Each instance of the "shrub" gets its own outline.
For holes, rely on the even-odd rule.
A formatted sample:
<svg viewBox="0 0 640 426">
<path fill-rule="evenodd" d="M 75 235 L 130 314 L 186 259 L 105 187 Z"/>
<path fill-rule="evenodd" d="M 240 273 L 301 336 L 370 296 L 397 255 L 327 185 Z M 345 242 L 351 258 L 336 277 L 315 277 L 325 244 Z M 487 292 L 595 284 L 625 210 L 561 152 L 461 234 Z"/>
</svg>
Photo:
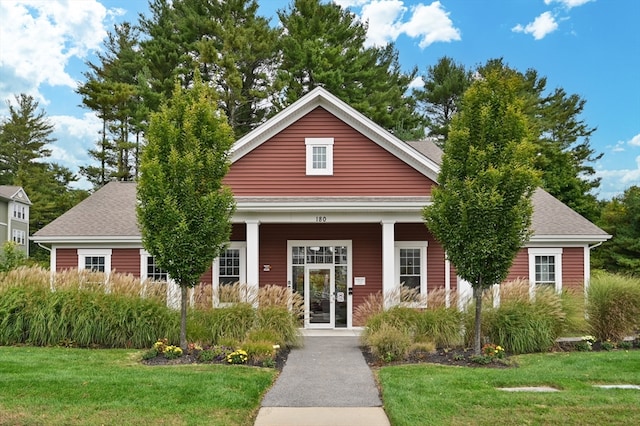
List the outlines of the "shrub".
<svg viewBox="0 0 640 426">
<path fill-rule="evenodd" d="M 266 341 L 245 341 L 242 345 L 248 356 L 249 360 L 255 363 L 262 363 L 266 360 L 270 359 L 273 360 L 276 354 L 276 350 L 275 346 L 272 342 Z"/>
<path fill-rule="evenodd" d="M 631 334 L 640 326 L 640 279 L 602 272 L 594 275 L 589 286 L 587 297 L 587 304 L 588 324 L 591 332 L 598 340 L 607 341 L 605 340 L 619 341 Z"/>
<path fill-rule="evenodd" d="M 297 315 L 289 310 L 284 306 L 270 305 L 272 306 L 259 307 L 256 313 L 256 318 L 254 326 L 254 330 L 271 331 L 277 338 L 272 342 L 285 346 L 296 346 L 300 345 L 301 337 L 299 330 L 299 323 Z"/>
<path fill-rule="evenodd" d="M 420 315 L 419 311 L 413 308 L 399 306 L 395 306 L 378 314 L 373 315 L 367 322 L 364 334 L 365 335 L 369 332 L 374 332 L 381 328 L 384 325 L 389 325 L 405 332 L 413 338 Z"/>
<path fill-rule="evenodd" d="M 411 344 L 411 339 L 406 330 L 403 330 L 384 322 L 380 327 L 368 334 L 367 339 L 367 343 L 370 347 L 373 355 L 378 359 L 388 362 L 401 359 L 405 357 Z"/>
<path fill-rule="evenodd" d="M 417 341 L 428 341 L 435 342 L 436 347 L 454 347 L 462 345 L 462 313 L 455 308 L 448 308 L 442 306 L 434 308 L 430 308 L 420 313 L 417 317 L 415 339 Z"/>
<path fill-rule="evenodd" d="M 495 342 L 513 353 L 526 353 L 547 351 L 552 347 L 565 328 L 567 315 L 563 309 L 562 297 L 553 289 L 546 287 L 536 288 L 535 294 L 531 295 L 528 281 L 519 280 L 509 283 L 503 284 L 500 289 L 500 303 L 498 307 L 494 307 L 491 298 L 491 291 L 483 312 L 483 335 L 488 341 Z M 466 312 L 465 324 L 473 330 L 473 310 Z"/>
<path fill-rule="evenodd" d="M 428 355 L 436 351 L 436 346 L 434 342 L 414 342 L 409 346 L 408 350 L 408 354 L 410 358 L 417 359 L 425 359 Z"/>
</svg>

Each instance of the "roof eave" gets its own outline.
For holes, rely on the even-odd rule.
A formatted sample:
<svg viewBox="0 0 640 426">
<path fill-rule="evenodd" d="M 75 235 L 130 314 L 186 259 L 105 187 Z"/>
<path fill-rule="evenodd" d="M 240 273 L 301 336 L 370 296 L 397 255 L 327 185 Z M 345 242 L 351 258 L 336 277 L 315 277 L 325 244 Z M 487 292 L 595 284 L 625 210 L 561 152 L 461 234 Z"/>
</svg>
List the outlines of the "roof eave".
<svg viewBox="0 0 640 426">
<path fill-rule="evenodd" d="M 599 234 L 571 235 L 559 235 L 534 235 L 530 238 L 529 243 L 556 243 L 560 242 L 565 243 L 581 243 L 585 244 L 598 243 L 603 242 L 608 240 L 613 236 L 606 234 Z"/>
<path fill-rule="evenodd" d="M 132 243 L 141 244 L 142 241 L 141 236 L 68 236 L 42 236 L 34 235 L 28 238 L 36 244 L 81 244 L 94 243 L 97 245 L 111 243 Z"/>
</svg>

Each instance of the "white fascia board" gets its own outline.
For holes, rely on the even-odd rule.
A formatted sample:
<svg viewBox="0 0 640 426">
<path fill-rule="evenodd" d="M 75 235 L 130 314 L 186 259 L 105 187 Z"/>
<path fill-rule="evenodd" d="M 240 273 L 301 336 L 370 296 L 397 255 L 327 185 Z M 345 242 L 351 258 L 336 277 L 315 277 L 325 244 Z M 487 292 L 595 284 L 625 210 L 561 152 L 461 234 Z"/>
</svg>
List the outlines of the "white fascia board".
<svg viewBox="0 0 640 426">
<path fill-rule="evenodd" d="M 141 245 L 142 241 L 141 236 L 56 236 L 46 237 L 32 236 L 28 238 L 36 244 L 63 244 L 67 245 L 74 244 L 97 244 L 101 245 L 114 244 L 134 244 Z"/>
<path fill-rule="evenodd" d="M 230 158 L 232 163 L 238 160 L 300 118 L 318 106 L 322 107 L 382 147 L 432 180 L 436 183 L 440 169 L 439 165 L 418 152 L 350 106 L 321 87 L 318 87 L 236 142 L 231 149 Z"/>
<path fill-rule="evenodd" d="M 322 203 L 315 202 L 293 201 L 275 203 L 259 201 L 253 202 L 238 202 L 236 206 L 236 212 L 290 212 L 295 211 L 306 212 L 310 211 L 315 212 L 323 211 L 360 212 L 364 211 L 367 212 L 420 211 L 426 206 L 432 203 L 430 202 L 401 201 L 388 203 L 384 203 L 373 201 L 360 201 L 346 202 L 342 201 L 320 202 Z"/>
<path fill-rule="evenodd" d="M 529 243 L 581 243 L 585 244 L 592 243 L 603 242 L 609 240 L 611 237 L 611 235 L 535 235 L 530 238 Z"/>
</svg>

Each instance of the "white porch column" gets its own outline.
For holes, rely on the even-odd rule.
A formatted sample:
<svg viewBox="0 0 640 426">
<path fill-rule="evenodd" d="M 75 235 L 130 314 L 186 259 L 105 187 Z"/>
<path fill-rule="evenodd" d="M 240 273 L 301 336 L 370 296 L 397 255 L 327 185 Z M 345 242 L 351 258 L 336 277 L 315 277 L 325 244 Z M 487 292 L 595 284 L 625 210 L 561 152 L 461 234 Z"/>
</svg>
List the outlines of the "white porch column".
<svg viewBox="0 0 640 426">
<path fill-rule="evenodd" d="M 395 292 L 397 285 L 395 277 L 395 232 L 394 234 L 395 221 L 389 220 L 383 220 L 382 222 L 382 291 L 385 302 L 385 308 L 390 306 L 387 306 L 394 303 L 387 297 Z"/>
<path fill-rule="evenodd" d="M 246 283 L 249 288 L 254 287 L 256 292 L 257 292 L 259 284 L 259 273 L 260 269 L 259 264 L 259 220 L 246 220 L 246 267 L 247 268 L 246 275 Z"/>
</svg>

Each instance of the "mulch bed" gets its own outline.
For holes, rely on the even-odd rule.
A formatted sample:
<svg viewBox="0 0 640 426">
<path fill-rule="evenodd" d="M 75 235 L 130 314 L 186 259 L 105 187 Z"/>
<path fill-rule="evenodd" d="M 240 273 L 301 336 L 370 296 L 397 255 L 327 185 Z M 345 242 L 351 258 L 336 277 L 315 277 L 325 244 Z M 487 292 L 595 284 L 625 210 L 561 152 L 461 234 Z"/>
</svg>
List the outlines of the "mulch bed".
<svg viewBox="0 0 640 426">
<path fill-rule="evenodd" d="M 153 358 L 142 360 L 142 364 L 152 366 L 175 365 L 201 364 L 205 365 L 208 364 L 231 365 L 225 360 L 215 360 L 204 362 L 199 360 L 198 356 L 200 351 L 198 350 L 194 350 L 176 359 L 167 359 L 161 354 Z M 277 351 L 275 361 L 273 368 L 281 371 L 289 355 L 290 349 L 285 347 L 286 348 L 281 348 Z M 245 365 L 257 367 L 265 367 L 260 361 L 259 363 L 248 361 Z"/>
<path fill-rule="evenodd" d="M 508 357 L 501 359 L 494 359 L 493 362 L 485 364 L 474 362 L 471 358 L 474 354 L 472 349 L 439 349 L 434 352 L 414 352 L 404 359 L 390 362 L 385 362 L 378 359 L 372 354 L 368 347 L 360 347 L 365 359 L 370 367 L 377 367 L 398 365 L 417 364 L 429 363 L 442 365 L 466 367 L 487 368 L 508 368 L 518 366 Z"/>
</svg>

